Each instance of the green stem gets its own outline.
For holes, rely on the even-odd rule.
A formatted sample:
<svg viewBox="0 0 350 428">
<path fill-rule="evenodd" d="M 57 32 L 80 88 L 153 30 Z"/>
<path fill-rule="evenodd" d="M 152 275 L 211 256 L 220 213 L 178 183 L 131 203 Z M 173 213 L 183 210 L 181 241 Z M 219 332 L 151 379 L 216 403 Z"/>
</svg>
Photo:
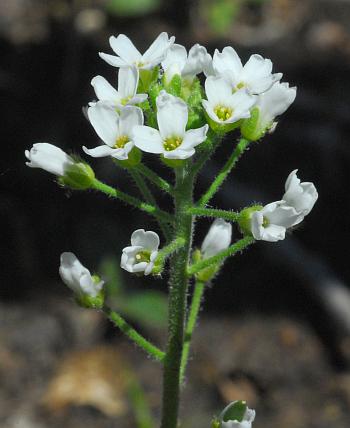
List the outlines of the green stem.
<svg viewBox="0 0 350 428">
<path fill-rule="evenodd" d="M 174 190 L 172 186 L 165 180 L 159 176 L 152 170 L 145 165 L 141 163 L 136 167 L 138 172 L 145 176 L 148 180 L 154 184 L 159 188 L 164 191 L 170 194 L 173 194 Z"/>
<path fill-rule="evenodd" d="M 243 138 L 241 138 L 238 143 L 236 147 L 228 160 L 212 183 L 208 189 L 200 199 L 198 205 L 204 207 L 210 200 L 215 194 L 235 165 L 240 157 L 249 145 L 250 141 Z"/>
<path fill-rule="evenodd" d="M 194 290 L 193 294 L 187 323 L 185 331 L 185 334 L 183 350 L 181 363 L 180 380 L 180 384 L 182 384 L 184 380 L 189 354 L 191 342 L 192 337 L 194 329 L 196 325 L 201 303 L 205 287 L 205 283 L 201 281 L 197 280 L 194 286 Z"/>
<path fill-rule="evenodd" d="M 196 207 L 192 207 L 187 211 L 191 214 L 196 216 L 215 217 L 222 218 L 228 220 L 232 222 L 236 222 L 238 220 L 240 213 L 235 212 L 231 211 L 216 209 L 204 208 Z"/>
<path fill-rule="evenodd" d="M 97 179 L 92 182 L 91 188 L 102 192 L 110 197 L 116 198 L 121 200 L 145 212 L 154 217 L 159 218 L 171 224 L 174 220 L 172 215 L 154 206 L 144 202 L 132 196 L 110 186 L 102 182 Z"/>
<path fill-rule="evenodd" d="M 214 153 L 216 149 L 221 141 L 221 137 L 209 130 L 207 137 L 207 140 L 203 143 L 204 145 L 202 149 L 199 145 L 199 156 L 197 160 L 194 164 L 191 171 L 192 175 L 195 176 L 198 174 L 205 164 Z"/>
<path fill-rule="evenodd" d="M 221 251 L 214 256 L 202 260 L 188 267 L 187 271 L 189 275 L 193 275 L 210 266 L 221 262 L 227 257 L 231 256 L 240 251 L 246 248 L 256 240 L 252 237 L 246 236 L 232 245 L 226 249 Z"/>
<path fill-rule="evenodd" d="M 185 244 L 174 253 L 171 260 L 171 267 L 169 297 L 169 305 L 168 338 L 166 356 L 164 361 L 162 413 L 161 428 L 176 428 L 178 416 L 180 393 L 180 373 L 184 334 L 184 327 L 186 312 L 186 297 L 188 285 L 187 268 L 192 241 L 192 217 L 188 212 L 188 207 L 192 205 L 193 181 L 193 177 L 191 173 L 191 163 L 187 162 L 183 168 L 176 168 L 175 205 L 175 225 L 176 237 L 184 240 Z"/>
<path fill-rule="evenodd" d="M 158 348 L 140 334 L 132 327 L 117 313 L 105 305 L 102 310 L 107 317 L 130 339 L 151 356 L 159 361 L 163 361 L 165 358 L 165 353 Z"/>
<path fill-rule="evenodd" d="M 152 271 L 153 274 L 157 274 L 161 272 L 163 270 L 164 264 L 167 258 L 178 249 L 185 245 L 185 241 L 186 240 L 181 237 L 177 237 L 179 238 L 174 239 L 171 243 L 161 249 L 158 253 L 157 257 L 155 261 L 155 265 Z"/>
<path fill-rule="evenodd" d="M 155 199 L 152 193 L 144 180 L 140 175 L 139 172 L 129 168 L 129 172 L 139 189 L 141 193 L 149 204 L 153 206 L 159 211 L 159 208 Z M 171 228 L 167 222 L 163 219 L 157 215 L 156 216 L 160 226 L 164 235 L 167 240 L 172 236 L 172 232 Z"/>
</svg>

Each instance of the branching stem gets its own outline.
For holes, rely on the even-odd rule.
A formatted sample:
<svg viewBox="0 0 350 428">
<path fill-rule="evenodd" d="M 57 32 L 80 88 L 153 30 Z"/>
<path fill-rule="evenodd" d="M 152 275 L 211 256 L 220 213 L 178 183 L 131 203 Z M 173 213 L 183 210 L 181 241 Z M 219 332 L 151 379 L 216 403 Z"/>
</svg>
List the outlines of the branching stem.
<svg viewBox="0 0 350 428">
<path fill-rule="evenodd" d="M 164 191 L 172 195 L 174 191 L 173 187 L 165 180 L 159 176 L 155 172 L 145 165 L 141 163 L 136 168 L 138 172 L 145 176 L 148 180 L 154 184 L 159 188 Z"/>
<path fill-rule="evenodd" d="M 235 212 L 231 211 L 216 209 L 206 208 L 196 207 L 192 207 L 188 209 L 189 213 L 196 216 L 212 217 L 217 218 L 222 218 L 226 220 L 228 220 L 232 222 L 236 222 L 238 220 L 239 216 L 240 213 Z"/>
</svg>

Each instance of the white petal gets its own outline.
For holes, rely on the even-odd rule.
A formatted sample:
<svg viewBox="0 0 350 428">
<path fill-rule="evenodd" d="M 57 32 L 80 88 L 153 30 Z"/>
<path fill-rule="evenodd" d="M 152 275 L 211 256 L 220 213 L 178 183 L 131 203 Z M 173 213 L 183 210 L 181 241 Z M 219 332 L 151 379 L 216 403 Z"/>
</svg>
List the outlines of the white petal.
<svg viewBox="0 0 350 428">
<path fill-rule="evenodd" d="M 229 247 L 231 241 L 232 233 L 232 225 L 222 219 L 216 219 L 212 224 L 207 234 L 204 239 L 201 247 L 201 251 L 203 255 L 203 258 L 208 258 Z"/>
<path fill-rule="evenodd" d="M 112 155 L 112 154 L 117 150 L 112 148 L 107 145 L 102 145 L 92 149 L 89 149 L 84 146 L 82 147 L 84 152 L 89 155 L 96 158 L 104 157 Z"/>
<path fill-rule="evenodd" d="M 198 44 L 195 44 L 189 51 L 187 60 L 182 72 L 183 76 L 188 76 L 192 77 L 202 72 L 204 68 L 208 69 L 211 61 L 211 56 L 207 52 L 205 47 Z"/>
<path fill-rule="evenodd" d="M 143 125 L 143 114 L 142 110 L 138 107 L 132 106 L 126 106 L 121 109 L 120 113 L 119 128 L 120 135 L 125 135 L 132 139 L 132 132 L 133 128 L 137 125 Z"/>
<path fill-rule="evenodd" d="M 225 47 L 221 53 L 217 50 L 215 50 L 213 61 L 213 67 L 215 71 L 219 74 L 224 74 L 227 72 L 235 79 L 238 77 L 242 69 L 242 63 L 236 51 L 231 47 Z"/>
<path fill-rule="evenodd" d="M 97 134 L 105 143 L 111 147 L 115 146 L 116 139 L 118 135 L 118 115 L 112 106 L 106 103 L 100 101 L 94 105 L 88 108 L 88 115 L 89 119 Z"/>
<path fill-rule="evenodd" d="M 292 87 L 290 88 L 288 83 L 281 83 L 277 82 L 267 91 L 258 97 L 257 106 L 260 111 L 260 122 L 262 127 L 266 127 L 268 125 L 273 122 L 276 117 L 284 113 L 288 108 L 294 101 L 296 96 L 296 88 Z"/>
<path fill-rule="evenodd" d="M 110 65 L 116 67 L 123 67 L 129 65 L 124 60 L 114 55 L 107 54 L 102 52 L 99 52 L 99 56 Z"/>
<path fill-rule="evenodd" d="M 131 65 L 139 62 L 141 58 L 141 54 L 131 41 L 127 36 L 123 34 L 119 34 L 118 37 L 111 36 L 109 40 L 110 45 L 113 50 L 126 64 Z"/>
<path fill-rule="evenodd" d="M 178 159 L 182 160 L 187 159 L 192 156 L 194 155 L 195 151 L 193 148 L 191 148 L 183 150 L 181 146 L 176 149 L 171 151 L 164 151 L 163 156 L 168 159 Z"/>
<path fill-rule="evenodd" d="M 131 245 L 134 246 L 140 246 L 152 252 L 157 250 L 159 246 L 160 242 L 158 234 L 152 231 L 146 231 L 143 229 L 139 229 L 135 231 L 134 231 L 131 237 Z"/>
<path fill-rule="evenodd" d="M 173 44 L 167 51 L 165 58 L 162 62 L 162 66 L 165 72 L 168 81 L 170 82 L 172 78 L 175 74 L 181 74 L 186 62 L 187 58 L 187 54 L 186 50 L 184 46 L 177 44 Z"/>
<path fill-rule="evenodd" d="M 296 211 L 294 207 L 290 206 L 284 201 L 280 201 L 274 202 L 263 207 L 263 209 L 259 212 L 265 217 L 269 220 L 270 224 L 281 226 L 288 228 L 293 226 L 297 224 L 302 220 L 303 216 Z"/>
<path fill-rule="evenodd" d="M 169 137 L 183 137 L 187 123 L 188 117 L 188 111 L 187 104 L 181 99 L 166 93 L 163 89 L 160 93 L 156 100 L 157 108 L 157 118 L 159 130 L 163 140 Z"/>
<path fill-rule="evenodd" d="M 119 102 L 120 98 L 120 97 L 117 91 L 104 77 L 100 76 L 95 76 L 91 81 L 91 85 L 93 86 L 95 93 L 98 99 L 102 101 L 109 101 L 113 103 Z"/>
<path fill-rule="evenodd" d="M 145 101 L 148 97 L 148 95 L 146 94 L 136 94 L 135 96 L 130 99 L 127 103 L 127 105 L 132 105 L 139 104 Z"/>
<path fill-rule="evenodd" d="M 47 143 L 37 143 L 33 145 L 30 151 L 26 150 L 25 155 L 30 162 L 26 162 L 26 165 L 33 168 L 41 168 L 51 173 L 59 176 L 63 176 L 67 170 L 68 167 L 74 164 L 74 160 L 72 158 L 59 148 L 51 144 Z"/>
<path fill-rule="evenodd" d="M 277 79 L 282 77 L 282 74 L 272 75 L 272 64 L 271 60 L 263 58 L 263 57 L 254 53 L 249 59 L 243 68 L 240 78 L 243 82 L 247 83 L 249 90 L 254 94 L 259 94 L 269 89 Z"/>
<path fill-rule="evenodd" d="M 286 191 L 282 199 L 290 206 L 294 207 L 297 212 L 302 214 L 305 216 L 309 214 L 318 198 L 318 194 L 316 189 L 313 183 L 309 182 L 305 182 L 301 183 L 299 178 L 297 176 L 297 170 L 293 170 L 289 175 L 286 181 L 285 187 Z"/>
<path fill-rule="evenodd" d="M 211 105 L 214 107 L 217 105 L 227 105 L 227 99 L 231 97 L 232 93 L 232 89 L 231 86 L 225 78 L 219 77 L 209 76 L 205 82 L 205 90 L 207 98 Z"/>
<path fill-rule="evenodd" d="M 132 134 L 132 139 L 136 147 L 140 149 L 145 152 L 158 154 L 163 153 L 164 149 L 162 139 L 158 130 L 147 126 L 134 126 Z"/>
<path fill-rule="evenodd" d="M 153 67 L 161 63 L 165 57 L 168 49 L 175 41 L 175 37 L 171 37 L 170 40 L 166 32 L 162 32 L 155 40 L 147 50 L 142 57 L 142 61 L 146 63 Z"/>
<path fill-rule="evenodd" d="M 243 118 L 250 118 L 250 110 L 256 102 L 256 97 L 249 94 L 244 88 L 234 93 L 229 99 L 226 105 L 233 109 L 233 116 L 229 119 L 233 122 Z"/>
<path fill-rule="evenodd" d="M 286 228 L 282 226 L 271 224 L 266 227 L 263 226 L 264 219 L 264 215 L 261 211 L 257 211 L 252 214 L 251 221 L 251 229 L 253 236 L 256 240 L 263 240 L 271 242 L 276 242 L 280 240 L 284 239 L 286 230 Z"/>
<path fill-rule="evenodd" d="M 137 68 L 133 66 L 134 67 L 123 67 L 119 69 L 118 78 L 118 90 L 122 99 L 126 99 L 132 97 L 136 94 L 139 78 L 139 73 Z"/>
<path fill-rule="evenodd" d="M 184 150 L 195 147 L 200 144 L 204 141 L 206 140 L 206 135 L 208 131 L 208 125 L 204 125 L 203 127 L 186 131 L 185 134 L 183 141 L 181 145 L 181 149 Z"/>
</svg>

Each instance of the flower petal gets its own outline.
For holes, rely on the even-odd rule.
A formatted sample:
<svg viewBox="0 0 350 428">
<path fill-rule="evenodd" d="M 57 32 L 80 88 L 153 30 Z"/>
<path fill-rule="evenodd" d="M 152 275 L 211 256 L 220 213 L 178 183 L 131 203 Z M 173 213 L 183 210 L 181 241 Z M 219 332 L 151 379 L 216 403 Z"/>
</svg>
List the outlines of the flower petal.
<svg viewBox="0 0 350 428">
<path fill-rule="evenodd" d="M 232 76 L 237 79 L 242 69 L 242 63 L 237 53 L 233 48 L 229 46 L 230 47 L 225 47 L 221 53 L 216 49 L 214 54 L 213 61 L 213 67 L 215 71 L 219 74 L 224 74 L 228 72 Z"/>
<path fill-rule="evenodd" d="M 184 46 L 177 44 L 173 44 L 167 51 L 165 58 L 161 64 L 165 72 L 168 81 L 170 81 L 175 74 L 181 75 L 183 69 L 185 65 L 187 58 L 187 54 L 186 50 Z"/>
<path fill-rule="evenodd" d="M 97 158 L 109 156 L 113 154 L 117 149 L 114 149 L 107 145 L 102 145 L 92 149 L 88 149 L 87 147 L 83 146 L 82 148 L 85 153 L 93 157 Z"/>
<path fill-rule="evenodd" d="M 166 32 L 162 32 L 154 41 L 142 56 L 142 61 L 146 63 L 153 67 L 159 64 L 164 59 L 166 54 L 169 47 L 174 43 L 175 39 L 176 38 L 172 36 L 169 40 L 168 34 Z"/>
<path fill-rule="evenodd" d="M 152 231 L 146 231 L 143 229 L 139 229 L 135 231 L 134 231 L 131 236 L 131 245 L 134 246 L 140 246 L 152 252 L 157 250 L 159 246 L 160 242 L 158 234 Z"/>
<path fill-rule="evenodd" d="M 118 134 L 118 115 L 112 106 L 104 102 L 100 101 L 93 105 L 88 108 L 88 117 L 97 134 L 108 146 L 113 147 L 116 141 Z"/>
<path fill-rule="evenodd" d="M 181 147 L 182 150 L 186 150 L 192 148 L 193 148 L 200 144 L 204 141 L 206 140 L 206 135 L 208 131 L 209 126 L 207 124 L 203 126 L 203 127 L 186 131 L 185 134 L 183 141 L 180 147 Z"/>
<path fill-rule="evenodd" d="M 164 149 L 162 139 L 158 130 L 147 126 L 140 126 L 136 125 L 138 126 L 134 126 L 132 134 L 132 139 L 136 147 L 140 149 L 145 152 L 158 154 L 163 153 Z"/>
<path fill-rule="evenodd" d="M 138 107 L 132 106 L 126 106 L 121 109 L 120 113 L 119 128 L 120 135 L 125 135 L 132 139 L 132 134 L 133 128 L 137 125 L 143 125 L 143 114 L 142 110 Z"/>
<path fill-rule="evenodd" d="M 137 68 L 135 66 L 131 67 L 123 67 L 119 69 L 118 78 L 118 90 L 122 99 L 126 99 L 132 97 L 136 94 L 139 78 L 139 73 Z"/>
<path fill-rule="evenodd" d="M 204 239 L 201 247 L 201 251 L 203 255 L 203 258 L 208 258 L 229 247 L 231 241 L 232 233 L 232 225 L 222 219 L 218 218 L 212 224 L 207 234 Z"/>
<path fill-rule="evenodd" d="M 134 64 L 140 61 L 142 55 L 127 36 L 123 34 L 119 34 L 117 37 L 113 36 L 110 37 L 109 42 L 112 49 L 125 63 L 129 65 Z"/>
<path fill-rule="evenodd" d="M 160 134 L 163 140 L 170 137 L 183 137 L 187 123 L 188 117 L 188 111 L 187 104 L 183 100 L 172 95 L 162 90 L 156 100 L 157 108 L 157 118 Z"/>
<path fill-rule="evenodd" d="M 95 93 L 97 97 L 100 101 L 109 101 L 115 103 L 119 101 L 120 97 L 120 96 L 117 91 L 104 77 L 100 76 L 95 76 L 91 81 L 91 85 L 93 86 Z"/>
<path fill-rule="evenodd" d="M 205 92 L 208 100 L 213 108 L 217 105 L 222 105 L 227 106 L 227 100 L 232 96 L 232 90 L 231 86 L 226 79 L 220 76 L 219 77 L 209 76 L 205 82 Z"/>
<path fill-rule="evenodd" d="M 129 64 L 124 61 L 124 60 L 114 55 L 107 54 L 102 52 L 99 52 L 99 56 L 110 65 L 116 67 L 123 67 Z"/>
</svg>

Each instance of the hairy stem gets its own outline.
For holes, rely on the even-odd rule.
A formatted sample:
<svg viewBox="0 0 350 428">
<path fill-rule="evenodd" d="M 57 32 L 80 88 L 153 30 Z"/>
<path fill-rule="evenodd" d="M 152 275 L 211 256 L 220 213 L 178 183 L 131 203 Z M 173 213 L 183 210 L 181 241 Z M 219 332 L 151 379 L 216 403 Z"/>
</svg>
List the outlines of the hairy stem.
<svg viewBox="0 0 350 428">
<path fill-rule="evenodd" d="M 145 165 L 141 163 L 136 167 L 138 172 L 145 176 L 148 180 L 154 184 L 159 188 L 164 191 L 170 194 L 173 194 L 174 190 L 172 186 L 165 180 L 159 176 L 152 170 Z"/>
<path fill-rule="evenodd" d="M 225 180 L 237 162 L 240 157 L 249 145 L 250 141 L 241 137 L 236 147 L 228 160 L 219 173 L 210 186 L 204 194 L 200 199 L 198 205 L 204 207 L 211 199 L 219 189 L 222 184 Z"/>
<path fill-rule="evenodd" d="M 129 168 L 129 172 L 139 189 L 141 193 L 149 204 L 153 206 L 159 211 L 159 208 L 155 199 L 152 193 L 144 180 L 137 171 Z M 156 217 L 164 235 L 167 240 L 171 239 L 172 233 L 171 228 L 167 222 L 162 218 L 156 215 Z"/>
<path fill-rule="evenodd" d="M 187 211 L 191 214 L 197 216 L 211 217 L 218 218 L 222 218 L 228 220 L 232 222 L 236 222 L 238 220 L 239 216 L 240 213 L 235 212 L 231 211 L 216 209 L 204 208 L 196 207 L 192 207 Z"/>
<path fill-rule="evenodd" d="M 158 253 L 157 257 L 155 261 L 155 265 L 152 271 L 153 275 L 161 272 L 164 266 L 164 264 L 167 258 L 173 253 L 181 247 L 185 245 L 185 241 L 182 237 L 178 237 L 175 239 L 166 246 L 161 249 Z"/>
<path fill-rule="evenodd" d="M 221 262 L 227 257 L 234 255 L 234 254 L 243 250 L 256 241 L 253 237 L 246 236 L 232 245 L 226 249 L 221 251 L 214 256 L 202 260 L 188 267 L 188 275 L 193 275 L 210 266 Z"/>
<path fill-rule="evenodd" d="M 201 303 L 205 287 L 205 283 L 201 281 L 197 280 L 195 284 L 188 318 L 187 323 L 185 330 L 185 333 L 183 349 L 181 364 L 180 377 L 180 384 L 182 384 L 184 380 L 187 365 L 192 337 L 194 329 L 196 325 Z"/>
<path fill-rule="evenodd" d="M 102 310 L 107 317 L 130 339 L 141 348 L 149 355 L 159 361 L 163 361 L 165 358 L 165 353 L 158 348 L 140 334 L 132 327 L 117 313 L 105 305 Z"/>
<path fill-rule="evenodd" d="M 143 211 L 156 218 L 160 218 L 166 222 L 172 224 L 174 220 L 172 215 L 150 204 L 144 202 L 132 196 L 110 186 L 96 179 L 92 182 L 91 188 L 99 191 L 111 197 L 119 199 L 130 205 L 131 205 Z"/>
<path fill-rule="evenodd" d="M 185 166 L 176 170 L 175 202 L 175 223 L 176 237 L 184 240 L 184 245 L 173 254 L 171 261 L 171 268 L 169 298 L 168 340 L 165 360 L 164 360 L 162 413 L 161 428 L 176 428 L 178 416 L 180 393 L 180 373 L 184 334 L 184 326 L 186 314 L 186 295 L 188 286 L 187 267 L 191 247 L 192 231 L 192 217 L 188 212 L 188 207 L 192 205 L 193 179 L 189 161 Z"/>
</svg>

